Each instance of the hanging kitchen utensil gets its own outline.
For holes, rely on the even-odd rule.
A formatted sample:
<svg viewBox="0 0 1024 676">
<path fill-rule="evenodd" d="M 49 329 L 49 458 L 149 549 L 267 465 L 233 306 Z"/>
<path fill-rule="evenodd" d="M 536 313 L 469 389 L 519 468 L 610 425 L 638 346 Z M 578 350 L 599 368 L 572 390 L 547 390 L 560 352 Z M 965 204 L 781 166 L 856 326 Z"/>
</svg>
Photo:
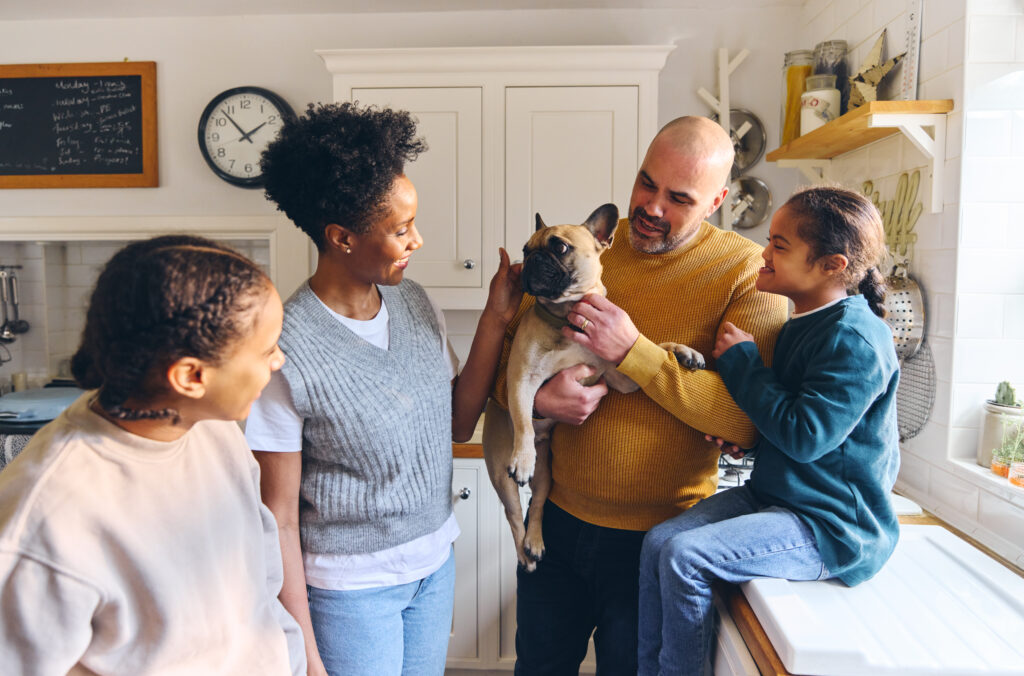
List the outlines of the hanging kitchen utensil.
<svg viewBox="0 0 1024 676">
<path fill-rule="evenodd" d="M 904 441 L 917 435 L 923 428 L 929 418 L 934 403 L 936 388 L 934 361 L 929 346 L 923 339 L 919 348 L 914 355 L 901 360 L 900 379 L 896 394 L 897 414 L 897 424 L 900 441 Z"/>
<path fill-rule="evenodd" d="M 735 190 L 735 198 L 732 204 L 732 212 L 733 218 L 732 225 L 733 229 L 746 229 L 758 226 L 766 220 L 772 205 L 771 194 L 766 184 L 760 179 L 749 176 L 741 176 L 732 183 Z"/>
<path fill-rule="evenodd" d="M 13 317 L 10 322 L 10 330 L 15 334 L 22 334 L 29 331 L 30 325 L 28 321 L 19 318 L 19 303 L 17 278 L 15 272 L 9 273 L 8 281 L 10 286 Z"/>
<path fill-rule="evenodd" d="M 758 117 L 749 111 L 742 109 L 730 109 L 730 136 L 734 146 L 735 156 L 731 174 L 734 179 L 759 161 L 765 152 L 766 146 L 766 135 L 764 127 Z M 710 117 L 717 122 L 719 116 L 715 114 Z"/>
<path fill-rule="evenodd" d="M 2 307 L 2 314 L 3 322 L 0 326 L 0 342 L 7 343 L 15 342 L 16 337 L 11 330 L 8 318 L 9 290 L 8 282 L 9 272 L 5 270 L 0 270 L 0 307 Z"/>
<path fill-rule="evenodd" d="M 907 261 L 897 262 L 892 273 L 886 280 L 888 289 L 885 300 L 886 320 L 893 332 L 896 353 L 901 362 L 913 356 L 918 350 L 923 340 L 925 325 L 925 310 L 923 296 L 920 286 L 907 271 Z"/>
</svg>

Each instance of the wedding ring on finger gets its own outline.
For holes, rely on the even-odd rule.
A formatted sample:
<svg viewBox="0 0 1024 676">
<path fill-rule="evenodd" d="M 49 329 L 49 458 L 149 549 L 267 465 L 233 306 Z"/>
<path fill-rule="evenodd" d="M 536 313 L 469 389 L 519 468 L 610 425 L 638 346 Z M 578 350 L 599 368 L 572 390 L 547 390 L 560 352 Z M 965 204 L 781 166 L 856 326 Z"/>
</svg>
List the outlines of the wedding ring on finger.
<svg viewBox="0 0 1024 676">
<path fill-rule="evenodd" d="M 586 317 L 583 317 L 581 322 L 580 323 L 579 327 L 581 331 L 585 331 L 590 322 Z"/>
</svg>

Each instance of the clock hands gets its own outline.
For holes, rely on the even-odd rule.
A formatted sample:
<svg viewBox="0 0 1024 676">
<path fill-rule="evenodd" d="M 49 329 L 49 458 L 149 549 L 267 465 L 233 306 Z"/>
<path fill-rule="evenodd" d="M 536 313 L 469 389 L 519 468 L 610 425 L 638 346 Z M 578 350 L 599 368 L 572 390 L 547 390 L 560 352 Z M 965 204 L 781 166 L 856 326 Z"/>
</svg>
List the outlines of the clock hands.
<svg viewBox="0 0 1024 676">
<path fill-rule="evenodd" d="M 247 140 L 252 143 L 251 137 L 254 133 L 267 124 L 267 122 L 265 121 L 259 125 L 251 130 L 247 133 L 243 132 L 243 136 L 239 140 L 240 143 L 243 140 Z"/>
<path fill-rule="evenodd" d="M 231 123 L 242 135 L 239 141 L 243 140 L 247 140 L 251 143 L 254 143 L 248 136 L 244 130 L 233 120 L 226 110 L 222 108 L 221 111 L 225 116 Z"/>
</svg>

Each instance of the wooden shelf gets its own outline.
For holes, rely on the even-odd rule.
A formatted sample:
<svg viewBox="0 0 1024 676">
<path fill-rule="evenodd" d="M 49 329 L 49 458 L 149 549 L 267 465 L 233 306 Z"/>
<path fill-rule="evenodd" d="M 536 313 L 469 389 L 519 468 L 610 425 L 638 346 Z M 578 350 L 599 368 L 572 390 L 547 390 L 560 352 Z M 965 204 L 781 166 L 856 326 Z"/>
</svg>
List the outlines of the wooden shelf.
<svg viewBox="0 0 1024 676">
<path fill-rule="evenodd" d="M 776 162 L 782 167 L 794 167 L 800 169 L 810 181 L 830 180 L 831 163 L 834 158 L 894 134 L 903 133 L 921 152 L 929 162 L 931 191 L 930 210 L 934 214 L 942 210 L 942 178 L 945 162 L 945 142 L 946 114 L 954 108 L 952 99 L 910 101 L 881 101 L 869 102 L 767 154 L 766 160 Z M 924 127 L 932 127 L 931 135 L 925 131 Z"/>
<path fill-rule="evenodd" d="M 953 107 L 953 101 L 949 99 L 937 100 L 905 101 L 879 101 L 869 102 L 767 154 L 765 160 L 774 161 L 786 159 L 830 159 L 899 132 L 899 127 L 871 126 L 872 116 L 879 114 L 898 114 L 927 115 L 948 113 Z"/>
</svg>

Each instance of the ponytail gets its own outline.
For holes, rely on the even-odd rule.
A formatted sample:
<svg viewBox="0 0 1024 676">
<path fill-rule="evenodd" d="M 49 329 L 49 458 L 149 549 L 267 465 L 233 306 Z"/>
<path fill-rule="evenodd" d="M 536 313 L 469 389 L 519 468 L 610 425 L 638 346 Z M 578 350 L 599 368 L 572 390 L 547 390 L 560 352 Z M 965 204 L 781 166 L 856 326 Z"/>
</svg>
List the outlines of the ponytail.
<svg viewBox="0 0 1024 676">
<path fill-rule="evenodd" d="M 871 267 L 866 272 L 858 286 L 858 290 L 866 299 L 872 312 L 878 316 L 884 318 L 886 314 L 884 303 L 887 289 L 885 282 L 877 267 Z"/>
</svg>

